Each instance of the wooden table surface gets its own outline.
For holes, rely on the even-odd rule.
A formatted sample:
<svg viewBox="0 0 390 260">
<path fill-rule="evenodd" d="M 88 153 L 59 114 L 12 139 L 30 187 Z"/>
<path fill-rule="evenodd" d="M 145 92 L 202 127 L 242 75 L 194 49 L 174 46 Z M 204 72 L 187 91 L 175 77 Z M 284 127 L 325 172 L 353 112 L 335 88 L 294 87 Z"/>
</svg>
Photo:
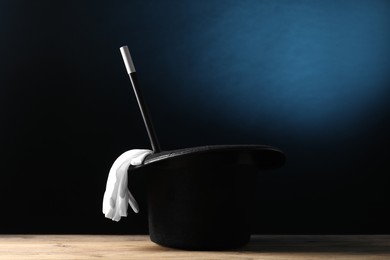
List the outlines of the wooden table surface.
<svg viewBox="0 0 390 260">
<path fill-rule="evenodd" d="M 364 259 L 368 260 L 377 259 L 390 259 L 390 235 L 272 235 L 260 235 L 252 236 L 251 242 L 246 246 L 238 250 L 231 251 L 209 252 L 185 251 L 166 248 L 157 245 L 150 241 L 148 236 L 112 235 L 0 235 L 0 258 L 9 260 L 18 259 L 109 259 L 113 260 L 120 259 L 257 259 L 278 260 L 303 259 L 343 259 L 347 260 Z"/>
</svg>

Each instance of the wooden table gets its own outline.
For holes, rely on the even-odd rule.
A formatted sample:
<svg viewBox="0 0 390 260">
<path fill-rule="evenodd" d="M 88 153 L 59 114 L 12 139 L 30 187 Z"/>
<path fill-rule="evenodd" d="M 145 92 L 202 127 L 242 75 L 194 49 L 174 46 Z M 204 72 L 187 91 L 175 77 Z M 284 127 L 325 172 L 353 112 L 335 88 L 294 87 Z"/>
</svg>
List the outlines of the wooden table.
<svg viewBox="0 0 390 260">
<path fill-rule="evenodd" d="M 259 259 L 276 260 L 283 259 L 287 260 L 294 259 L 342 259 L 346 260 L 359 259 L 390 259 L 390 235 L 309 235 L 260 235 L 252 236 L 251 243 L 241 249 L 232 251 L 210 252 L 183 251 L 161 247 L 151 242 L 148 236 L 88 235 L 0 235 L 0 259 L 37 259 L 41 260 L 48 259 L 108 259 L 112 260 L 121 259 Z"/>
</svg>

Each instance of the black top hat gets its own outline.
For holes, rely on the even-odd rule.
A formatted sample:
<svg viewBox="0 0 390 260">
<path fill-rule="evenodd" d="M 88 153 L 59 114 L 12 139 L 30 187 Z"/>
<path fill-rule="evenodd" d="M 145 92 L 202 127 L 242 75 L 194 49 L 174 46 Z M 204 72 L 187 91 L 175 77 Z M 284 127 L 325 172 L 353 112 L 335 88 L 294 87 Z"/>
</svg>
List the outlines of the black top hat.
<svg viewBox="0 0 390 260">
<path fill-rule="evenodd" d="M 250 237 L 250 216 L 249 209 L 254 206 L 251 204 L 255 182 L 255 175 L 262 169 L 281 167 L 285 161 L 285 156 L 279 149 L 263 145 L 220 145 L 204 146 L 168 151 L 161 150 L 153 125 L 136 78 L 136 72 L 127 45 L 120 48 L 148 134 L 152 148 L 154 153 L 146 157 L 143 164 L 134 168 L 136 172 L 143 173 L 147 176 L 149 229 L 151 240 L 161 245 L 170 247 L 187 249 L 204 250 L 226 249 L 241 246 L 248 242 Z"/>
</svg>

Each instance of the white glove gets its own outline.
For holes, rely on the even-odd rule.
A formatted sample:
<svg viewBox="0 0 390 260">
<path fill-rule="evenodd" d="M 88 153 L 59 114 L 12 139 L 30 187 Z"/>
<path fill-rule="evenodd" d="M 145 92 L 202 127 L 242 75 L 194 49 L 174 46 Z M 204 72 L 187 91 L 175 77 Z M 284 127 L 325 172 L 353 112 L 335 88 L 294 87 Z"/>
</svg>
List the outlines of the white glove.
<svg viewBox="0 0 390 260">
<path fill-rule="evenodd" d="M 139 209 L 138 204 L 130 192 L 128 188 L 128 176 L 127 172 L 130 165 L 136 166 L 137 165 L 141 165 L 147 155 L 152 154 L 152 150 L 140 149 L 134 149 L 126 152 L 119 156 L 115 161 L 112 166 L 110 170 L 109 175 L 107 180 L 106 189 L 103 200 L 103 212 L 106 218 L 109 218 L 115 221 L 119 221 L 123 217 L 127 217 L 128 202 L 132 208 L 134 212 L 138 213 Z"/>
</svg>

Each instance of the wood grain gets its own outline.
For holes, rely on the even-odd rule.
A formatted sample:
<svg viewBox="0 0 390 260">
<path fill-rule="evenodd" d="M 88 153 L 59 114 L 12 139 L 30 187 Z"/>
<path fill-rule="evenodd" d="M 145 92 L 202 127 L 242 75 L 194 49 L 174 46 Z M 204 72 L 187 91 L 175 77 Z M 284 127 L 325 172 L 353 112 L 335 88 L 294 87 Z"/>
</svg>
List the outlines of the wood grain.
<svg viewBox="0 0 390 260">
<path fill-rule="evenodd" d="M 316 259 L 336 259 L 349 260 L 356 259 L 379 260 L 390 259 L 390 235 L 325 235 L 318 236 L 294 235 L 261 235 L 253 236 L 250 244 L 238 250 L 232 251 L 210 252 L 184 251 L 161 247 L 151 242 L 148 236 L 88 235 L 0 235 L 0 259 L 89 259 L 218 259 L 263 259 L 267 260 Z"/>
</svg>

